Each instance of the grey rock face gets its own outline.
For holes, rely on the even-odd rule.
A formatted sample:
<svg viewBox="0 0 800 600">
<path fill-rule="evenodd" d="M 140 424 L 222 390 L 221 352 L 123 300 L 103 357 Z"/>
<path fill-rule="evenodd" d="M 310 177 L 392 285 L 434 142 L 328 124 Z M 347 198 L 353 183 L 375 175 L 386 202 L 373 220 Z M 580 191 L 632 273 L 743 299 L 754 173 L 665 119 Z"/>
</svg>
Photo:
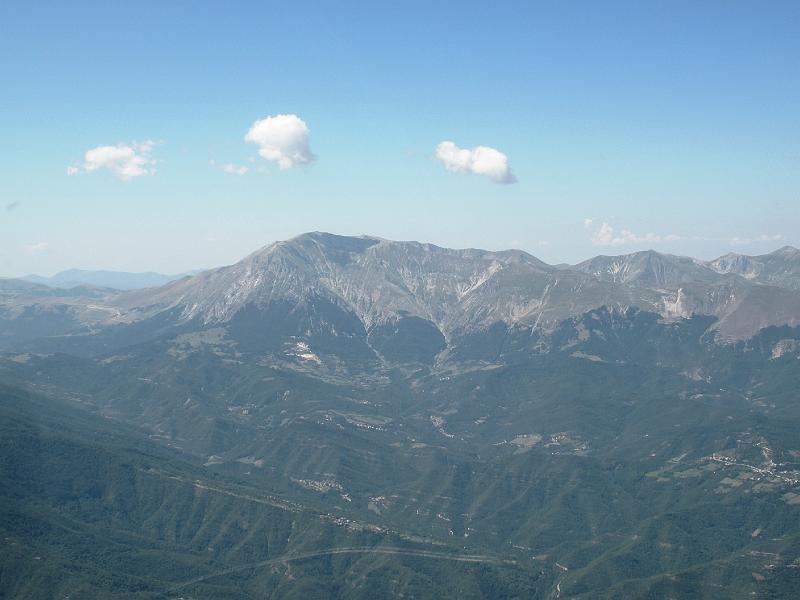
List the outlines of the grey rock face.
<svg viewBox="0 0 800 600">
<path fill-rule="evenodd" d="M 551 266 L 522 251 L 455 250 L 416 242 L 399 242 L 370 237 L 348 237 L 316 232 L 266 246 L 233 265 L 206 271 L 158 287 L 120 293 L 109 291 L 83 295 L 78 289 L 63 300 L 75 329 L 95 331 L 157 320 L 159 330 L 169 324 L 206 328 L 234 322 L 252 324 L 267 318 L 260 328 L 295 335 L 317 332 L 329 337 L 362 335 L 386 347 L 388 331 L 410 343 L 418 333 L 435 341 L 440 334 L 445 342 L 495 328 L 528 329 L 546 334 L 564 320 L 601 307 L 622 312 L 630 308 L 656 313 L 666 322 L 701 315 L 714 317 L 714 335 L 724 340 L 748 338 L 768 325 L 794 325 L 800 323 L 800 252 L 789 247 L 759 258 L 729 255 L 707 262 L 649 251 L 617 256 L 600 256 L 574 266 Z M 3 297 L 2 312 L 10 319 L 34 306 L 56 306 L 62 301 L 48 293 L 46 300 L 19 285 Z M 276 329 L 275 318 L 283 323 Z"/>
<path fill-rule="evenodd" d="M 125 318 L 137 318 L 179 306 L 183 319 L 198 319 L 205 323 L 227 322 L 246 305 L 265 306 L 277 301 L 301 304 L 316 296 L 357 316 L 367 330 L 409 315 L 430 321 L 448 337 L 456 332 L 481 330 L 501 321 L 509 326 L 535 326 L 547 329 L 565 318 L 602 306 L 622 309 L 630 307 L 661 313 L 665 319 L 684 318 L 696 313 L 719 317 L 718 327 L 725 337 L 735 338 L 751 335 L 766 324 L 794 324 L 800 314 L 793 287 L 752 289 L 755 281 L 720 265 L 720 259 L 711 263 L 649 251 L 614 257 L 601 256 L 572 267 L 553 267 L 522 251 L 493 252 L 474 249 L 455 250 L 414 242 L 398 242 L 369 237 L 352 238 L 322 233 L 311 233 L 267 246 L 235 264 L 172 283 L 158 289 L 126 294 L 118 299 Z"/>
<path fill-rule="evenodd" d="M 710 268 L 719 273 L 732 273 L 743 277 L 749 281 L 791 289 L 800 290 L 800 250 L 787 246 L 768 254 L 757 256 L 749 256 L 732 253 L 725 255 L 707 263 Z"/>
</svg>

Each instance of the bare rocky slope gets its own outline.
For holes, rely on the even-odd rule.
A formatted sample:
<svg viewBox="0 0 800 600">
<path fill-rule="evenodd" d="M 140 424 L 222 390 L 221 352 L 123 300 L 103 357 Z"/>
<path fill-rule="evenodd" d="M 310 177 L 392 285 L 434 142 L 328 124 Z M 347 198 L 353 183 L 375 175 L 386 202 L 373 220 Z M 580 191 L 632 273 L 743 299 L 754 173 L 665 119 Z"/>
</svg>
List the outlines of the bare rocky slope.
<svg viewBox="0 0 800 600">
<path fill-rule="evenodd" d="M 267 246 L 233 265 L 205 272 L 155 289 L 121 295 L 114 304 L 121 310 L 120 319 L 141 319 L 162 311 L 178 309 L 182 320 L 198 319 L 207 324 L 227 322 L 246 306 L 266 306 L 275 302 L 305 303 L 319 297 L 356 316 L 367 329 L 411 316 L 432 322 L 445 336 L 482 329 L 501 321 L 508 326 L 550 328 L 564 319 L 601 306 L 623 309 L 629 307 L 655 312 L 669 319 L 701 314 L 718 317 L 717 329 L 724 338 L 736 339 L 751 336 L 766 325 L 795 325 L 800 317 L 800 296 L 798 292 L 800 253 L 784 249 L 766 257 L 740 257 L 742 265 L 751 261 L 766 265 L 758 278 L 741 269 L 720 267 L 722 259 L 708 263 L 649 251 L 614 257 L 598 257 L 569 268 L 555 268 L 522 251 L 453 250 L 414 242 L 397 242 L 368 237 L 353 238 L 321 233 L 311 233 Z"/>
<path fill-rule="evenodd" d="M 713 316 L 712 333 L 722 341 L 749 338 L 766 326 L 800 324 L 800 251 L 787 247 L 767 255 L 755 257 L 727 255 L 708 262 L 649 251 L 617 256 L 599 256 L 574 266 L 551 266 L 518 249 L 496 252 L 474 249 L 455 250 L 414 242 L 399 242 L 370 237 L 348 237 L 316 232 L 266 246 L 233 265 L 206 271 L 157 287 L 121 293 L 97 288 L 80 288 L 63 292 L 5 279 L 2 290 L 0 343 L 15 336 L 15 320 L 52 322 L 50 335 L 84 335 L 118 327 L 175 327 L 211 328 L 244 319 L 250 312 L 270 313 L 272 319 L 297 321 L 295 329 L 282 332 L 289 337 L 322 330 L 333 337 L 348 331 L 355 336 L 389 329 L 404 330 L 410 335 L 422 328 L 450 343 L 456 338 L 483 332 L 498 326 L 548 333 L 564 320 L 600 307 L 621 311 L 632 308 L 658 314 L 667 321 L 699 315 Z M 46 325 L 33 331 L 47 333 Z"/>
</svg>

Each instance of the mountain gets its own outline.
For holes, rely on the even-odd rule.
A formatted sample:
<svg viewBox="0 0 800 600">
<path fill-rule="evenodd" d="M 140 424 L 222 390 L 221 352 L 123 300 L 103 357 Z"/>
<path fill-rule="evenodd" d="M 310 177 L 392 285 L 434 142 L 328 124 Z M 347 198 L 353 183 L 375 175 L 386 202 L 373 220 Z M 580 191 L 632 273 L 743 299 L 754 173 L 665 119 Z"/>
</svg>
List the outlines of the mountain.
<svg viewBox="0 0 800 600">
<path fill-rule="evenodd" d="M 13 598 L 82 597 L 135 598 L 503 598 L 794 597 L 800 561 L 800 404 L 800 293 L 783 280 L 765 283 L 694 260 L 652 253 L 597 258 L 573 267 L 550 266 L 521 251 L 452 250 L 428 244 L 312 233 L 264 247 L 235 264 L 148 289 L 73 293 L 27 283 L 0 282 L 0 543 L 0 596 Z"/>
<path fill-rule="evenodd" d="M 694 314 L 712 315 L 719 319 L 714 326 L 724 338 L 735 339 L 751 336 L 767 325 L 796 324 L 800 318 L 800 297 L 792 287 L 755 288 L 746 278 L 720 273 L 693 259 L 647 252 L 619 257 L 599 257 L 570 269 L 552 267 L 522 251 L 453 250 L 414 242 L 396 242 L 367 237 L 351 238 L 313 232 L 265 247 L 232 266 L 205 272 L 159 288 L 121 296 L 114 305 L 120 312 L 119 321 L 141 320 L 171 311 L 182 322 L 198 321 L 206 325 L 230 323 L 246 311 L 282 310 L 280 306 L 289 307 L 296 318 L 299 310 L 318 311 L 350 323 L 357 330 L 384 337 L 422 328 L 451 342 L 502 323 L 505 327 L 551 329 L 564 319 L 600 306 L 631 307 L 656 312 L 668 319 L 684 318 Z M 315 327 L 332 327 L 317 320 Z"/>
<path fill-rule="evenodd" d="M 395 242 L 370 238 L 349 238 L 321 233 L 312 233 L 266 247 L 232 266 L 206 272 L 155 290 L 122 296 L 118 305 L 124 310 L 155 312 L 179 308 L 182 320 L 200 319 L 204 323 L 227 322 L 245 307 L 266 307 L 276 303 L 325 303 L 355 316 L 367 328 L 412 317 L 425 320 L 446 333 L 460 329 L 480 327 L 502 319 L 512 322 L 533 321 L 553 310 L 555 320 L 571 311 L 556 300 L 578 287 L 583 287 L 583 295 L 571 298 L 572 303 L 596 306 L 595 296 L 606 294 L 607 286 L 581 274 L 572 272 L 564 273 L 521 251 L 491 252 L 479 250 L 452 250 L 414 242 Z M 620 299 L 628 300 L 627 290 L 619 289 Z"/>
<path fill-rule="evenodd" d="M 655 312 L 668 320 L 702 313 L 718 318 L 714 327 L 724 339 L 740 339 L 753 335 L 767 325 L 795 324 L 800 316 L 800 280 L 794 275 L 800 264 L 800 252 L 787 248 L 763 257 L 725 257 L 709 262 L 648 251 L 619 256 L 600 256 L 571 267 L 553 267 L 522 251 L 453 250 L 414 242 L 397 242 L 370 237 L 352 238 L 314 232 L 264 247 L 234 265 L 204 272 L 156 287 L 108 296 L 106 325 L 141 323 L 170 314 L 176 323 L 228 324 L 250 312 L 289 310 L 298 319 L 301 311 L 319 311 L 377 336 L 393 328 L 399 333 L 422 328 L 450 342 L 501 323 L 508 327 L 548 330 L 567 318 L 601 306 L 632 307 Z M 63 281 L 80 272 L 72 271 L 55 277 Z M 142 273 L 141 277 L 168 277 Z M 318 319 L 315 326 L 330 327 Z M 83 324 L 76 318 L 76 331 Z M 125 278 L 134 274 L 115 274 Z"/>
<path fill-rule="evenodd" d="M 5 294 L 11 296 L 40 297 L 81 297 L 85 298 L 92 297 L 101 297 L 113 292 L 115 290 L 89 285 L 76 285 L 66 290 L 58 289 L 54 289 L 53 287 L 23 279 L 0 278 L 0 294 Z"/>
<path fill-rule="evenodd" d="M 70 269 L 58 273 L 50 277 L 44 277 L 36 275 L 28 275 L 21 279 L 58 288 L 71 288 L 84 285 L 121 290 L 129 290 L 142 288 L 157 287 L 178 279 L 196 274 L 197 270 L 174 275 L 166 275 L 153 272 L 135 273 L 111 271 L 95 271 L 76 269 Z"/>
<path fill-rule="evenodd" d="M 652 312 L 669 321 L 703 315 L 714 317 L 708 332 L 722 340 L 746 339 L 769 325 L 793 325 L 800 322 L 800 290 L 784 286 L 764 285 L 734 273 L 721 273 L 699 260 L 649 252 L 613 257 L 597 257 L 571 268 L 553 267 L 522 251 L 453 250 L 415 242 L 398 242 L 369 237 L 354 238 L 316 232 L 266 246 L 233 265 L 207 271 L 157 287 L 118 293 L 108 290 L 90 293 L 83 288 L 43 300 L 22 292 L 0 305 L 0 322 L 7 322 L 9 331 L 0 337 L 0 348 L 13 343 L 16 329 L 12 322 L 22 314 L 28 320 L 58 312 L 61 323 L 40 349 L 63 349 L 77 343 L 84 352 L 97 345 L 105 350 L 128 339 L 142 341 L 169 329 L 185 331 L 219 327 L 236 343 L 274 354 L 295 338 L 307 337 L 323 354 L 360 356 L 366 368 L 385 359 L 427 363 L 459 354 L 478 337 L 497 339 L 498 332 L 527 331 L 546 336 L 564 320 L 603 306 L 622 311 L 631 308 Z M 90 295 L 96 300 L 90 304 L 79 299 Z M 266 335 L 252 335 L 265 325 Z M 91 343 L 81 336 L 92 331 Z"/>
<path fill-rule="evenodd" d="M 575 265 L 575 270 L 593 275 L 601 280 L 658 289 L 673 289 L 687 283 L 718 283 L 726 279 L 720 276 L 720 272 L 692 258 L 662 254 L 651 250 L 620 256 L 599 256 Z"/>
<path fill-rule="evenodd" d="M 572 269 L 593 275 L 600 280 L 665 292 L 663 309 L 659 312 L 664 316 L 676 315 L 684 317 L 694 314 L 714 315 L 718 319 L 714 326 L 724 338 L 733 339 L 747 338 L 769 325 L 798 324 L 798 299 L 796 293 L 800 288 L 800 251 L 787 247 L 762 257 L 749 257 L 730 254 L 708 262 L 686 257 L 662 254 L 651 250 L 616 256 L 599 256 L 575 265 Z"/>
<path fill-rule="evenodd" d="M 560 269 L 572 269 L 591 274 L 603 280 L 655 288 L 673 289 L 681 284 L 701 282 L 711 284 L 731 281 L 734 276 L 738 276 L 750 282 L 796 290 L 800 289 L 800 250 L 787 246 L 770 253 L 758 256 L 749 256 L 731 253 L 710 261 L 704 261 L 687 257 L 661 254 L 651 250 L 624 255 L 610 256 L 598 256 L 573 266 L 559 265 Z"/>
<path fill-rule="evenodd" d="M 708 267 L 721 274 L 734 273 L 754 282 L 800 290 L 800 250 L 790 246 L 786 246 L 771 253 L 757 256 L 749 256 L 732 253 L 725 255 L 707 263 Z"/>
<path fill-rule="evenodd" d="M 4 278 L 0 278 L 0 293 L 7 297 L 22 296 L 45 296 L 62 295 L 47 286 L 20 279 Z"/>
</svg>

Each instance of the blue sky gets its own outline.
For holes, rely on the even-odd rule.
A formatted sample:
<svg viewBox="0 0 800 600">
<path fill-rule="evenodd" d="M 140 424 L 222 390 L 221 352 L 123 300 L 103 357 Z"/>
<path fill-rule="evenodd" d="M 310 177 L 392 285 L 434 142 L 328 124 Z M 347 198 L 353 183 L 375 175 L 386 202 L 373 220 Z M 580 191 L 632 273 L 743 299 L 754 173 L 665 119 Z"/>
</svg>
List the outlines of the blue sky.
<svg viewBox="0 0 800 600">
<path fill-rule="evenodd" d="M 800 240 L 800 2 L 378 2 L 375 7 L 363 2 L 5 2 L 0 4 L 0 146 L 0 275 L 47 274 L 70 267 L 176 272 L 230 263 L 264 244 L 312 230 L 426 241 L 452 247 L 522 248 L 550 262 L 575 262 L 596 254 L 619 254 L 644 248 L 708 258 L 730 251 L 757 254 Z M 284 169 L 259 155 L 259 146 L 243 139 L 255 121 L 278 115 L 296 115 L 306 125 L 313 162 Z M 503 154 L 517 182 L 502 184 L 463 165 L 455 172 L 435 156 L 438 143 L 451 141 L 465 152 L 482 145 Z M 85 152 L 103 146 L 133 146 L 148 140 L 159 142 L 145 153 L 147 173 L 125 180 L 103 165 L 91 171 Z M 224 172 L 226 163 L 248 170 L 243 176 Z"/>
</svg>

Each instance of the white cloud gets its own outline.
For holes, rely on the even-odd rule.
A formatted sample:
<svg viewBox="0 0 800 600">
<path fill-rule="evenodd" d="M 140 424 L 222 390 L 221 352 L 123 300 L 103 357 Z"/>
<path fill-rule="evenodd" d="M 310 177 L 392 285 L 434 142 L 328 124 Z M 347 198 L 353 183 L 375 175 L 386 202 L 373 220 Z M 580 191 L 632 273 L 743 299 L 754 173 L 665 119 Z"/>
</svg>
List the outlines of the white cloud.
<svg viewBox="0 0 800 600">
<path fill-rule="evenodd" d="M 783 239 L 783 234 L 762 234 L 753 238 L 747 238 L 733 237 L 730 241 L 731 245 L 740 246 L 749 245 L 760 242 L 777 242 Z"/>
<path fill-rule="evenodd" d="M 226 173 L 241 176 L 245 175 L 250 169 L 246 166 L 241 166 L 231 163 L 227 163 L 218 167 L 222 171 Z M 209 160 L 209 165 L 214 168 L 217 168 L 217 163 L 214 159 Z"/>
<path fill-rule="evenodd" d="M 496 183 L 509 184 L 517 181 L 508 165 L 507 156 L 498 150 L 490 147 L 482 146 L 477 146 L 471 149 L 461 149 L 453 141 L 442 141 L 436 148 L 436 158 L 443 163 L 447 170 L 454 172 L 469 172 L 487 177 Z"/>
<path fill-rule="evenodd" d="M 584 218 L 583 222 L 584 228 L 589 228 L 593 224 L 594 220 L 593 218 L 587 218 L 589 217 L 585 218 Z"/>
<path fill-rule="evenodd" d="M 238 166 L 231 163 L 227 163 L 222 166 L 222 170 L 226 173 L 237 175 L 241 176 L 246 174 L 249 169 L 245 166 Z"/>
<path fill-rule="evenodd" d="M 36 243 L 30 244 L 23 246 L 25 252 L 33 254 L 43 252 L 49 249 L 49 243 L 42 241 Z"/>
<path fill-rule="evenodd" d="M 123 180 L 129 180 L 133 178 L 152 174 L 156 172 L 155 166 L 157 161 L 151 157 L 151 153 L 156 142 L 148 140 L 144 142 L 135 142 L 128 144 L 121 143 L 116 145 L 99 146 L 89 150 L 85 153 L 83 167 L 73 166 L 67 167 L 67 175 L 74 176 L 81 172 L 92 172 L 102 169 L 107 169 Z"/>
<path fill-rule="evenodd" d="M 595 229 L 592 239 L 592 243 L 599 246 L 619 246 L 633 244 L 669 242 L 680 240 L 681 236 L 674 234 L 668 234 L 664 235 L 652 233 L 637 234 L 627 229 L 623 229 L 618 232 L 607 222 L 602 221 Z M 591 227 L 595 222 L 591 219 L 584 219 L 584 227 Z"/>
<path fill-rule="evenodd" d="M 276 162 L 281 170 L 285 170 L 310 163 L 316 158 L 310 149 L 309 140 L 309 130 L 305 122 L 297 116 L 292 114 L 286 115 L 280 114 L 255 121 L 245 136 L 245 141 L 254 143 L 259 146 L 259 155 L 266 160 Z"/>
</svg>

